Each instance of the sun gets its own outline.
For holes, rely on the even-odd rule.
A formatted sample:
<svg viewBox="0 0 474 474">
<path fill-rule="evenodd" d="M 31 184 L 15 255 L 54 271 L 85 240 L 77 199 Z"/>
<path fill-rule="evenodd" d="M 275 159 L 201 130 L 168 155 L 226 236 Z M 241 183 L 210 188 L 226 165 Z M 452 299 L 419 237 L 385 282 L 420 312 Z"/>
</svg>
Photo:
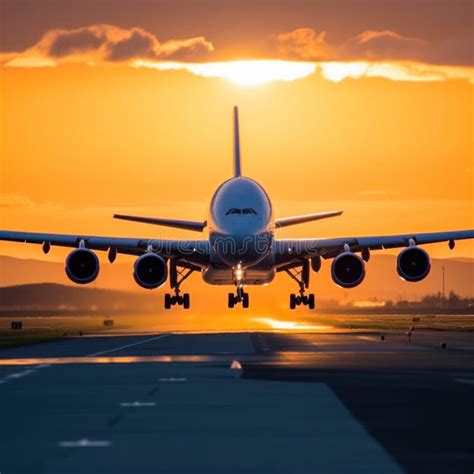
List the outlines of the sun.
<svg viewBox="0 0 474 474">
<path fill-rule="evenodd" d="M 277 60 L 246 60 L 244 61 L 234 61 L 191 65 L 191 71 L 198 75 L 206 77 L 220 77 L 242 86 L 255 86 L 274 81 L 291 81 L 305 77 L 315 72 L 316 68 L 315 63 L 296 62 Z"/>
</svg>

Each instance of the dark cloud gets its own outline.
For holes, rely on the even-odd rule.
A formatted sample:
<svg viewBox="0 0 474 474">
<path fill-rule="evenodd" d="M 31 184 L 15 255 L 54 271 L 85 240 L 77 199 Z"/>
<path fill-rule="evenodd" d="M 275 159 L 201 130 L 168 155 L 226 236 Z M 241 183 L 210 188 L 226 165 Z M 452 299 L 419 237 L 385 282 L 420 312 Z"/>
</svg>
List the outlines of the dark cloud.
<svg viewBox="0 0 474 474">
<path fill-rule="evenodd" d="M 141 28 L 122 29 L 113 25 L 99 24 L 70 30 L 62 29 L 51 30 L 44 34 L 37 44 L 23 52 L 15 54 L 8 54 L 12 62 L 31 58 L 64 62 L 72 61 L 97 62 L 115 62 L 139 59 L 159 60 L 185 58 L 189 60 L 201 59 L 213 50 L 213 45 L 203 37 L 172 39 L 161 44 L 155 35 Z"/>
<path fill-rule="evenodd" d="M 59 31 L 51 37 L 51 41 L 48 48 L 48 54 L 53 57 L 63 57 L 71 54 L 75 54 L 85 52 L 92 50 L 99 49 L 107 40 L 107 38 L 103 31 L 97 30 L 90 28 L 84 28 L 74 31 Z"/>
<path fill-rule="evenodd" d="M 160 44 L 155 36 L 141 29 L 135 28 L 128 37 L 126 37 L 115 42 L 107 42 L 106 49 L 105 59 L 111 61 L 122 61 L 137 58 L 157 59 L 160 55 Z"/>
</svg>

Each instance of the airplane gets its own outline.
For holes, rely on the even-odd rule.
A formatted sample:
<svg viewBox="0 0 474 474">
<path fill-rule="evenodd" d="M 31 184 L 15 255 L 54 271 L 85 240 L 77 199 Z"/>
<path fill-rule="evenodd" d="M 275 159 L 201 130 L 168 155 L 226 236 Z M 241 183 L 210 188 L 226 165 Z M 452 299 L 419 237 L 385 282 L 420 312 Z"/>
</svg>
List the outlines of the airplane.
<svg viewBox="0 0 474 474">
<path fill-rule="evenodd" d="M 118 253 L 137 256 L 132 273 L 137 284 L 146 289 L 160 288 L 168 279 L 172 293 L 165 293 L 164 308 L 180 305 L 185 309 L 190 309 L 190 293 L 181 293 L 181 285 L 194 272 L 200 272 L 205 283 L 213 285 L 232 285 L 236 290 L 228 294 L 228 308 L 240 304 L 245 308 L 249 308 L 249 295 L 245 288 L 252 285 L 266 285 L 273 281 L 277 273 L 285 272 L 298 284 L 298 293 L 290 293 L 289 307 L 293 309 L 301 305 L 315 309 L 315 293 L 308 293 L 311 270 L 317 273 L 321 267 L 322 259 L 332 259 L 331 275 L 334 282 L 344 288 L 352 288 L 362 283 L 366 274 L 365 267 L 373 250 L 403 248 L 397 258 L 397 271 L 400 277 L 409 282 L 418 282 L 429 274 L 431 266 L 429 254 L 418 245 L 447 241 L 451 250 L 457 240 L 474 238 L 474 230 L 339 238 L 280 239 L 275 237 L 275 231 L 280 228 L 342 215 L 342 211 L 332 211 L 274 219 L 273 208 L 269 196 L 258 182 L 242 175 L 239 130 L 238 107 L 233 108 L 234 151 L 233 155 L 234 175 L 219 186 L 212 197 L 207 221 L 195 221 L 114 214 L 114 218 L 135 222 L 208 233 L 208 239 L 192 240 L 173 240 L 138 238 L 127 238 L 7 231 L 0 231 L 0 240 L 41 244 L 44 253 L 48 253 L 52 245 L 74 248 L 66 258 L 65 271 L 70 280 L 78 284 L 89 284 L 98 278 L 100 263 L 95 251 L 107 251 L 110 264 L 114 262 Z"/>
</svg>

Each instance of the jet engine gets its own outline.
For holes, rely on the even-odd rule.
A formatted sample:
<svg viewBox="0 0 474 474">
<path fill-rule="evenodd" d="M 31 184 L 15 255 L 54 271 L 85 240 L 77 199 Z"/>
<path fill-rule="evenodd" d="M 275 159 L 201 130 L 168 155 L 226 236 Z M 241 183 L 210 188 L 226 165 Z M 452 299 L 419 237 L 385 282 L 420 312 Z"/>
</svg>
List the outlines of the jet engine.
<svg viewBox="0 0 474 474">
<path fill-rule="evenodd" d="M 401 278 L 409 282 L 417 282 L 425 278 L 429 273 L 431 268 L 430 257 L 426 251 L 416 246 L 412 246 L 405 249 L 398 255 L 397 262 L 397 272 Z"/>
<path fill-rule="evenodd" d="M 159 287 L 166 281 L 168 274 L 167 263 L 164 258 L 156 254 L 149 252 L 139 257 L 136 261 L 134 267 L 134 278 L 137 284 L 146 289 L 154 289 Z"/>
<path fill-rule="evenodd" d="M 365 279 L 365 265 L 363 260 L 359 256 L 349 252 L 344 252 L 337 256 L 333 261 L 331 267 L 331 275 L 334 282 L 338 285 L 344 288 L 352 288 L 360 284 Z"/>
<path fill-rule="evenodd" d="M 78 284 L 87 284 L 92 282 L 98 277 L 100 266 L 97 255 L 92 250 L 84 248 L 79 248 L 72 251 L 67 257 L 65 267 L 66 273 L 69 279 Z"/>
</svg>

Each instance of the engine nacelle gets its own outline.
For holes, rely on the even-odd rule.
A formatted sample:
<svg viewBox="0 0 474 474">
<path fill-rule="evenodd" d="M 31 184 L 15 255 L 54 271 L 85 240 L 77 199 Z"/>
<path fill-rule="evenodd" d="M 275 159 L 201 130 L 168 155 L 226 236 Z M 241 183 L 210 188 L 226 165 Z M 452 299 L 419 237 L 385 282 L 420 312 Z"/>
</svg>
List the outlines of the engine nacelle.
<svg viewBox="0 0 474 474">
<path fill-rule="evenodd" d="M 416 246 L 412 246 L 405 249 L 398 255 L 397 262 L 397 272 L 401 278 L 409 282 L 417 282 L 422 280 L 429 274 L 431 267 L 430 257 L 426 251 Z"/>
<path fill-rule="evenodd" d="M 365 265 L 363 260 L 359 256 L 349 252 L 344 252 L 337 256 L 333 261 L 331 267 L 331 273 L 333 281 L 338 285 L 344 288 L 352 288 L 360 284 L 365 279 Z"/>
<path fill-rule="evenodd" d="M 65 267 L 66 274 L 71 281 L 78 284 L 87 284 L 92 282 L 98 277 L 100 266 L 97 255 L 91 250 L 84 248 L 79 248 L 72 251 L 67 257 Z"/>
<path fill-rule="evenodd" d="M 159 287 L 167 280 L 168 272 L 166 259 L 156 254 L 149 252 L 139 257 L 134 264 L 134 271 L 133 275 L 137 284 L 146 289 L 154 289 Z"/>
</svg>

